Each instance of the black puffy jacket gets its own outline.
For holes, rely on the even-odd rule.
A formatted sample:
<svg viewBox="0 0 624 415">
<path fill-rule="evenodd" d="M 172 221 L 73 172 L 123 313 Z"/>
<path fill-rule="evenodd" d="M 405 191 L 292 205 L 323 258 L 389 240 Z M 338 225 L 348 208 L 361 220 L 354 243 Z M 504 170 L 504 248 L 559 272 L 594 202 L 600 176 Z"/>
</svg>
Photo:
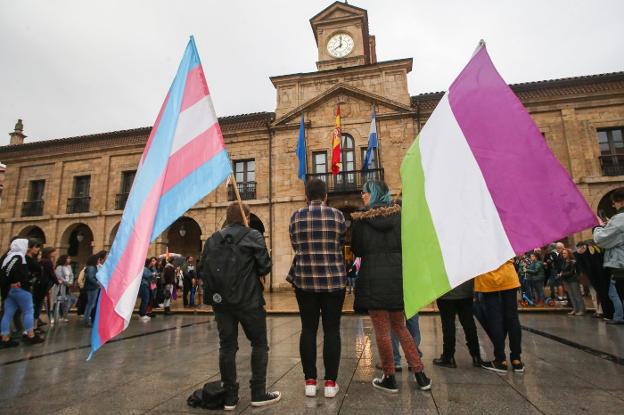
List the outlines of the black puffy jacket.
<svg viewBox="0 0 624 415">
<path fill-rule="evenodd" d="M 358 312 L 363 312 L 367 310 L 404 310 L 403 296 L 401 230 L 401 208 L 398 204 L 385 207 L 371 208 L 361 212 L 356 212 L 351 214 L 353 221 L 351 248 L 356 257 L 361 257 L 361 264 L 356 284 L 354 308 Z"/>
</svg>

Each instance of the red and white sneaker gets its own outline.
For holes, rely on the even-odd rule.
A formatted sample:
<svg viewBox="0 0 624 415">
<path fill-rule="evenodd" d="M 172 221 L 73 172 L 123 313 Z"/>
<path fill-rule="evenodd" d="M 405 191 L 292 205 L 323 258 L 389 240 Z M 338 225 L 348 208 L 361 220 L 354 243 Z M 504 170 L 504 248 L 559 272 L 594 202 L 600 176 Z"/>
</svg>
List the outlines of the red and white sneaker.
<svg viewBox="0 0 624 415">
<path fill-rule="evenodd" d="M 305 396 L 308 397 L 315 397 L 317 393 L 317 383 L 316 379 L 307 379 L 305 382 Z"/>
<path fill-rule="evenodd" d="M 337 394 L 339 390 L 339 387 L 335 381 L 330 380 L 326 380 L 325 382 L 324 391 L 324 396 L 327 398 L 334 398 Z"/>
</svg>

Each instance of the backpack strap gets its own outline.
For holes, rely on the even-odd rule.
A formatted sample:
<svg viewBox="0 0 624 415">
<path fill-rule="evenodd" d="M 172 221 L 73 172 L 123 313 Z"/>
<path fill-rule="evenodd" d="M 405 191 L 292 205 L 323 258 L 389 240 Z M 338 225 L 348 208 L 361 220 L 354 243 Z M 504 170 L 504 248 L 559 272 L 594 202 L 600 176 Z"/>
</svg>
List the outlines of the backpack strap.
<svg viewBox="0 0 624 415">
<path fill-rule="evenodd" d="M 251 230 L 251 228 L 245 227 L 241 229 L 239 229 L 236 233 L 229 235 L 224 236 L 223 234 L 223 230 L 219 231 L 217 235 L 218 235 L 219 239 L 215 241 L 218 244 L 225 240 L 232 241 L 230 242 L 234 245 L 238 245 L 238 244 Z"/>
</svg>

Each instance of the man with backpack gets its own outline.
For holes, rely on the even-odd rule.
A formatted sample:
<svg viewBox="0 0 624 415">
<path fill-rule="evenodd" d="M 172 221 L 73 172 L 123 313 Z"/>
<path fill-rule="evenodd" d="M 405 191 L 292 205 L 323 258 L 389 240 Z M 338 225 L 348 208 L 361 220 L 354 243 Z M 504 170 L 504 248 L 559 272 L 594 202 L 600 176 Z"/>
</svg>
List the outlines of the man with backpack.
<svg viewBox="0 0 624 415">
<path fill-rule="evenodd" d="M 239 400 L 235 358 L 238 347 L 238 326 L 240 322 L 246 337 L 250 340 L 252 348 L 251 361 L 252 376 L 250 381 L 251 395 L 251 405 L 255 407 L 262 406 L 278 402 L 281 397 L 280 392 L 266 392 L 266 375 L 268 359 L 268 348 L 265 303 L 261 278 L 271 271 L 271 261 L 263 238 L 259 231 L 244 226 L 243 211 L 248 221 L 250 214 L 248 206 L 234 202 L 228 207 L 226 213 L 226 226 L 212 235 L 205 244 L 198 271 L 204 282 L 205 292 L 204 302 L 213 306 L 220 339 L 219 364 L 223 386 L 225 390 L 225 410 L 234 410 Z"/>
</svg>

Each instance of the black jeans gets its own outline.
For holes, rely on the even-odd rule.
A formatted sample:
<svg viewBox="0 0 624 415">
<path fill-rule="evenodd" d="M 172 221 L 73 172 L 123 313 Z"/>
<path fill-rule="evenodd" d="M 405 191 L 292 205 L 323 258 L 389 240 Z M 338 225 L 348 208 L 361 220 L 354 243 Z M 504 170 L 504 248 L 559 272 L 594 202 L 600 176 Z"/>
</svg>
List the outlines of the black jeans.
<svg viewBox="0 0 624 415">
<path fill-rule="evenodd" d="M 340 361 L 341 346 L 340 329 L 340 323 L 345 295 L 345 290 L 330 292 L 310 292 L 296 289 L 296 296 L 300 312 L 302 327 L 300 339 L 300 352 L 305 379 L 317 379 L 316 360 L 317 336 L 319 317 L 322 317 L 324 337 L 323 356 L 325 371 L 325 380 L 336 380 Z"/>
<path fill-rule="evenodd" d="M 266 312 L 262 306 L 256 309 L 234 310 L 214 310 L 220 339 L 219 362 L 221 377 L 224 387 L 229 396 L 238 396 L 238 388 L 236 366 L 236 355 L 238 348 L 238 324 L 240 323 L 246 336 L 251 343 L 252 350 L 251 357 L 251 367 L 252 373 L 250 384 L 252 400 L 263 397 L 266 392 L 266 375 L 268 360 L 268 349 L 266 318 Z"/>
<path fill-rule="evenodd" d="M 494 348 L 495 361 L 506 362 L 505 345 L 505 338 L 509 335 L 510 356 L 511 360 L 520 360 L 521 350 L 521 329 L 518 316 L 517 305 L 517 289 L 511 289 L 511 290 L 483 293 L 487 316 L 487 321 Z"/>
<path fill-rule="evenodd" d="M 443 334 L 443 357 L 451 359 L 454 355 L 455 351 L 456 335 L 455 316 L 457 315 L 463 328 L 465 334 L 466 344 L 472 356 L 480 356 L 480 352 L 476 325 L 473 317 L 472 298 L 450 300 L 438 299 L 437 304 L 440 312 Z"/>
<path fill-rule="evenodd" d="M 188 306 L 189 304 L 189 297 L 191 288 L 191 284 L 186 284 L 188 283 L 184 282 L 183 287 L 183 304 L 184 306 Z"/>
</svg>

